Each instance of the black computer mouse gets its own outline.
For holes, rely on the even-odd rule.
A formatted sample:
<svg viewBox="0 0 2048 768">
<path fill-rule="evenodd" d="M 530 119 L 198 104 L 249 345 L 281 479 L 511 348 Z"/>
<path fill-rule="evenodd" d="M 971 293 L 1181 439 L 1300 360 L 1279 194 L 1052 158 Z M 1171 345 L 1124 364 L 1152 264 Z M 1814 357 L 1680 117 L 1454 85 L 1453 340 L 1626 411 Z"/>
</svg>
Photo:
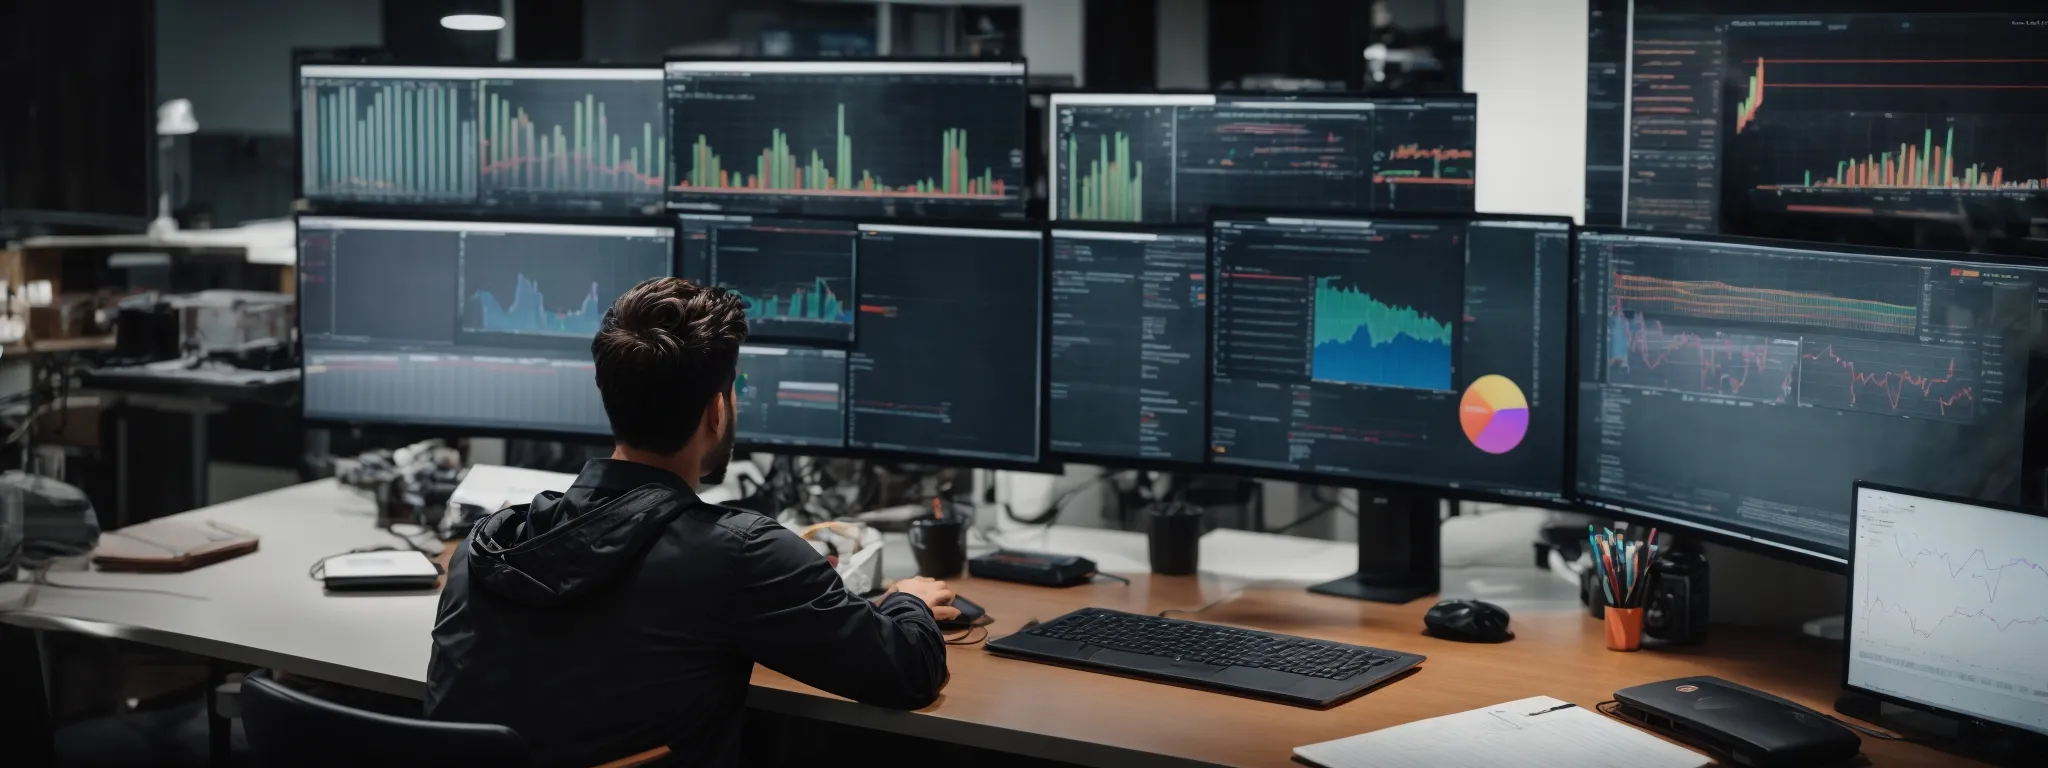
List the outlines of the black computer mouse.
<svg viewBox="0 0 2048 768">
<path fill-rule="evenodd" d="M 1510 618 L 1508 612 L 1496 605 L 1484 601 L 1450 599 L 1441 601 L 1429 610 L 1425 616 L 1425 629 L 1427 634 L 1444 639 L 1465 642 L 1496 643 L 1512 640 L 1515 636 L 1507 629 Z"/>
</svg>

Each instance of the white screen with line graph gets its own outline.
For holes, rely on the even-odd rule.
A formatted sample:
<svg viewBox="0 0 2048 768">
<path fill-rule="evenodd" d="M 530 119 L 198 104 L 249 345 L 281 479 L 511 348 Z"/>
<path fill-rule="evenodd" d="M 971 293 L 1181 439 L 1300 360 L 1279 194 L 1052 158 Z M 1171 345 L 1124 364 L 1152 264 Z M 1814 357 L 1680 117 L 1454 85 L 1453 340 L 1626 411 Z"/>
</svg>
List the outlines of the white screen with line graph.
<svg viewBox="0 0 2048 768">
<path fill-rule="evenodd" d="M 1850 686 L 2039 733 L 2048 733 L 2048 615 L 2048 518 L 1864 487 L 1857 491 L 1847 680 Z"/>
</svg>

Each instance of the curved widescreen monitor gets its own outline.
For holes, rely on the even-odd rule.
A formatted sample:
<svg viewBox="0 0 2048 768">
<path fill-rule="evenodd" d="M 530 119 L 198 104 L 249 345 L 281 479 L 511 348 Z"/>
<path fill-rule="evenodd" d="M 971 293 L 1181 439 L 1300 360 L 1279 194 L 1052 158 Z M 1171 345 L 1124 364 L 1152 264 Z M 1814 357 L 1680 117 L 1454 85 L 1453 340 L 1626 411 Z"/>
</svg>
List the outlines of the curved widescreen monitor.
<svg viewBox="0 0 2048 768">
<path fill-rule="evenodd" d="M 740 60 L 671 60 L 664 65 L 673 167 L 666 196 L 668 208 L 679 212 L 1023 220 L 1029 181 L 1025 177 L 1026 66 L 1020 61 L 954 60 L 949 61 L 744 59 Z"/>
<path fill-rule="evenodd" d="M 298 71 L 299 192 L 316 207 L 377 207 L 514 214 L 638 215 L 659 212 L 669 164 L 661 69 L 654 67 L 477 67 L 305 64 Z"/>
<path fill-rule="evenodd" d="M 304 416 L 316 421 L 430 426 L 490 432 L 535 432 L 591 436 L 611 434 L 594 378 L 590 347 L 605 313 L 621 293 L 644 279 L 672 274 L 672 229 L 665 226 L 612 226 L 471 221 L 438 221 L 305 216 L 298 218 L 300 332 L 304 350 Z"/>
<path fill-rule="evenodd" d="M 1249 216 L 1220 218 L 1212 224 L 1210 459 L 1220 467 L 1322 481 L 1381 481 L 1449 489 L 1465 494 L 1555 501 L 1564 498 L 1566 477 L 1568 306 L 1572 229 L 1563 219 Z"/>
<path fill-rule="evenodd" d="M 1850 543 L 1850 485 L 1859 479 L 2001 503 L 2040 502 L 2048 447 L 2048 265 L 1965 259 L 1956 254 L 1822 246 L 1773 241 L 1590 230 L 1579 238 L 1577 491 L 1594 504 L 1658 522 L 1678 524 L 1818 562 L 1842 563 Z"/>
<path fill-rule="evenodd" d="M 1260 208 L 1303 212 L 1378 210 L 1460 213 L 1474 210 L 1476 100 L 1472 95 L 1456 94 L 1421 97 L 1173 94 L 1053 94 L 1049 105 L 1050 217 L 1057 220 L 1168 224 L 1205 224 L 1212 208 Z"/>
</svg>

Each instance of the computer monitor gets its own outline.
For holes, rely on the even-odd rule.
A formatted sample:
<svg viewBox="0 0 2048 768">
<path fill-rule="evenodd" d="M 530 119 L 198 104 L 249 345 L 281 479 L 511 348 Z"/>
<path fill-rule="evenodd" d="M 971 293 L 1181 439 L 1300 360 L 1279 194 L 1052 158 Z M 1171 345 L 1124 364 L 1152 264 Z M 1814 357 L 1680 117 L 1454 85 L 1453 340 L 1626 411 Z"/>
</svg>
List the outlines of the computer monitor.
<svg viewBox="0 0 2048 768">
<path fill-rule="evenodd" d="M 449 210 L 630 215 L 660 210 L 668 152 L 659 67 L 451 67 L 310 64 L 299 68 L 300 194 L 316 204 L 387 205 Z"/>
<path fill-rule="evenodd" d="M 1586 222 L 1676 232 L 1725 233 L 2004 252 L 2039 251 L 2038 222 L 2048 215 L 2048 151 L 2038 139 L 2048 128 L 2048 66 L 2038 58 L 2048 39 L 2037 8 L 2015 3 L 1963 3 L 1909 10 L 1863 8 L 1843 13 L 1842 4 L 1817 0 L 1740 4 L 1699 0 L 1593 0 L 1590 21 Z"/>
<path fill-rule="evenodd" d="M 1207 334 L 1208 293 L 1207 238 L 1203 228 L 1083 228 L 1068 225 L 1051 232 L 1052 265 L 1050 355 L 1050 445 L 1054 453 L 1116 464 L 1162 463 L 1203 464 L 1206 454 L 1208 341 Z"/>
<path fill-rule="evenodd" d="M 846 443 L 845 398 L 848 350 L 748 343 L 739 350 L 737 387 L 737 442 L 751 448 L 767 450 L 788 449 L 820 449 L 823 453 L 843 448 Z"/>
<path fill-rule="evenodd" d="M 1609 510 L 1824 566 L 1840 567 L 1850 546 L 1851 511 L 1844 490 L 1857 480 L 1877 479 L 1911 488 L 2003 503 L 2041 500 L 2042 467 L 2048 458 L 2048 265 L 1964 259 L 1956 254 L 1588 229 L 1579 239 L 1577 490 L 1585 500 Z"/>
<path fill-rule="evenodd" d="M 594 381 L 590 346 L 604 314 L 619 295 L 643 279 L 671 274 L 671 227 L 412 220 L 303 216 L 298 219 L 300 329 L 305 353 L 303 415 L 314 421 L 414 425 L 470 430 L 476 433 L 533 432 L 590 436 L 611 432 Z"/>
<path fill-rule="evenodd" d="M 1211 208 L 1264 208 L 1304 212 L 1378 210 L 1470 213 L 1474 205 L 1476 102 L 1471 94 L 1416 97 L 1053 94 L 1050 109 L 1050 217 L 1057 220 L 1206 224 Z"/>
<path fill-rule="evenodd" d="M 796 342 L 844 347 L 856 340 L 854 316 L 858 297 L 855 275 L 857 232 L 852 222 L 761 218 L 709 227 L 706 248 L 710 282 L 738 293 L 745 303 L 750 340 Z"/>
<path fill-rule="evenodd" d="M 1568 300 L 1572 229 L 1565 219 L 1441 217 L 1336 217 L 1222 216 L 1212 226 L 1210 449 L 1212 462 L 1240 470 L 1325 481 L 1371 481 L 1445 489 L 1460 495 L 1554 501 L 1563 498 L 1566 482 Z"/>
<path fill-rule="evenodd" d="M 815 215 L 1019 219 L 1025 218 L 1025 64 L 1001 61 L 781 60 L 672 60 L 665 64 L 671 145 L 676 152 L 666 202 L 676 211 Z"/>
<path fill-rule="evenodd" d="M 856 282 L 859 292 L 856 340 L 848 359 L 848 449 L 865 454 L 899 455 L 981 465 L 1037 466 L 1043 462 L 1045 269 L 1043 230 L 861 224 Z"/>
<path fill-rule="evenodd" d="M 1846 618 L 1845 689 L 1886 701 L 2041 736 L 2048 734 L 2048 617 L 2048 511 L 1980 502 L 1858 482 L 1855 488 L 1850 588 Z"/>
</svg>

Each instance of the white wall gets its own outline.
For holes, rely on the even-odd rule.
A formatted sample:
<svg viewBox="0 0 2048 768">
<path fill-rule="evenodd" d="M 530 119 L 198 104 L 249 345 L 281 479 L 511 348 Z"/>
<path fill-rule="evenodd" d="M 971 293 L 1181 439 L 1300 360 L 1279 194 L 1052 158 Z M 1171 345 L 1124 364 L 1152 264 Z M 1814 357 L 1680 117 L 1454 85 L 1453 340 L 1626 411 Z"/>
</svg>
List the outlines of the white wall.
<svg viewBox="0 0 2048 768">
<path fill-rule="evenodd" d="M 292 131 L 292 92 L 291 50 L 295 47 L 375 46 L 381 43 L 381 7 L 378 0 L 156 0 L 156 90 L 159 100 L 190 98 L 203 132 L 284 135 Z"/>
<path fill-rule="evenodd" d="M 1479 110 L 1476 206 L 1482 212 L 1581 216 L 1583 212 L 1587 34 L 1587 0 L 1465 0 L 1465 88 L 1479 95 Z"/>
</svg>

